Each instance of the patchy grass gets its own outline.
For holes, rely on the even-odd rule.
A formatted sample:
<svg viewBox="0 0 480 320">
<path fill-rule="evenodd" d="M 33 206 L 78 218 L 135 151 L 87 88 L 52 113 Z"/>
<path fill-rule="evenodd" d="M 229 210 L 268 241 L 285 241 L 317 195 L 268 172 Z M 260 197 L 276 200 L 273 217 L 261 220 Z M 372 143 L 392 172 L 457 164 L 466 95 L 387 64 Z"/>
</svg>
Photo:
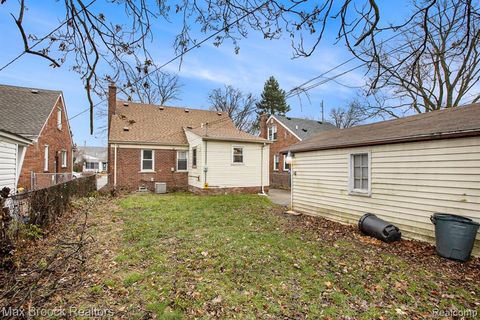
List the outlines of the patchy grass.
<svg viewBox="0 0 480 320">
<path fill-rule="evenodd" d="M 200 197 L 187 194 L 163 195 L 132 195 L 119 200 L 120 210 L 114 214 L 122 223 L 122 229 L 116 231 L 117 245 L 111 259 L 114 265 L 103 278 L 104 291 L 96 287 L 89 289 L 98 301 L 109 301 L 120 306 L 116 311 L 128 318 L 142 318 L 150 316 L 173 319 L 198 317 L 213 318 L 277 318 L 281 317 L 298 318 L 351 318 L 366 319 L 423 318 L 432 316 L 434 309 L 478 310 L 479 283 L 470 287 L 457 281 L 452 283 L 439 271 L 420 265 L 413 265 L 402 257 L 343 238 L 326 240 L 310 229 L 291 227 L 293 218 L 276 213 L 279 209 L 262 197 L 249 195 Z"/>
<path fill-rule="evenodd" d="M 433 256 L 426 262 L 387 249 L 386 245 L 373 245 L 347 229 L 325 222 L 322 229 L 308 218 L 285 216 L 264 197 L 249 195 L 199 197 L 188 194 L 165 195 L 131 195 L 97 207 L 90 217 L 89 234 L 95 238 L 82 278 L 82 286 L 54 296 L 49 303 L 56 307 L 76 306 L 84 309 L 93 308 L 113 310 L 115 318 L 132 319 L 158 318 L 165 319 L 204 318 L 252 318 L 409 319 L 435 318 L 434 310 L 473 310 L 479 312 L 479 279 L 455 269 L 459 264 L 453 262 L 444 265 L 441 259 Z"/>
</svg>

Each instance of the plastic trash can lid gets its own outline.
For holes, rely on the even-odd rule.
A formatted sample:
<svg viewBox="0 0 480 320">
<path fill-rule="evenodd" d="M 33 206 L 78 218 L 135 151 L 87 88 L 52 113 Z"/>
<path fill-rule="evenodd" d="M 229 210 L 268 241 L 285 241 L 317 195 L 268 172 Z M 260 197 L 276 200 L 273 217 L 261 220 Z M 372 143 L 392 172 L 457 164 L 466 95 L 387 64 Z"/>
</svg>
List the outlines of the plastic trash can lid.
<svg viewBox="0 0 480 320">
<path fill-rule="evenodd" d="M 469 224 L 480 226 L 480 224 L 467 217 L 457 215 L 449 214 L 438 213 L 434 213 L 433 216 L 434 219 L 438 220 L 451 221 Z"/>
</svg>

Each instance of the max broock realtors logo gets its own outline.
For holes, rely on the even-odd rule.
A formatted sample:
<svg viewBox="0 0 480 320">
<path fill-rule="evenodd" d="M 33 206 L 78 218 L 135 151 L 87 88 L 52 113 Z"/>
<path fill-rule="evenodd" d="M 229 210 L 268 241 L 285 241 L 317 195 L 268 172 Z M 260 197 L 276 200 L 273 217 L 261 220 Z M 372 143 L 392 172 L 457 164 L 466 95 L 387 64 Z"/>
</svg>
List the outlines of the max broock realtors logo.
<svg viewBox="0 0 480 320">
<path fill-rule="evenodd" d="M 93 308 L 82 308 L 80 309 L 76 307 L 64 308 L 45 309 L 41 308 L 30 308 L 0 307 L 0 318 L 8 317 L 13 318 L 36 318 L 40 317 L 45 318 L 71 317 L 76 318 L 76 317 L 87 318 L 106 318 L 113 317 L 114 313 L 111 309 Z"/>
</svg>

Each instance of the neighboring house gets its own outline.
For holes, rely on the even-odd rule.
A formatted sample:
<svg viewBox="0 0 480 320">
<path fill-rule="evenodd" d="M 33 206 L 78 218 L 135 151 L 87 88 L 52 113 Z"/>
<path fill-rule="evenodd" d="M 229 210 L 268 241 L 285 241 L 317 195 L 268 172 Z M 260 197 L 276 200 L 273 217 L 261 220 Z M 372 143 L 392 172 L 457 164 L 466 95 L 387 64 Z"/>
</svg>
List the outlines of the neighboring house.
<svg viewBox="0 0 480 320">
<path fill-rule="evenodd" d="M 109 183 L 111 187 L 129 190 L 154 190 L 157 183 L 166 183 L 166 190 L 189 190 L 196 193 L 223 193 L 244 192 L 257 193 L 268 190 L 269 180 L 268 165 L 269 141 L 238 130 L 226 113 L 221 112 L 170 107 L 136 103 L 116 100 L 116 88 L 112 85 L 109 89 L 109 139 L 108 143 L 109 155 Z"/>
<path fill-rule="evenodd" d="M 27 148 L 17 186 L 29 189 L 46 186 L 52 183 L 52 179 L 57 179 L 59 173 L 66 174 L 72 172 L 72 138 L 62 91 L 49 90 L 0 85 L 0 107 L 2 113 L 0 117 L 0 129 L 9 131 L 33 141 Z"/>
<path fill-rule="evenodd" d="M 275 188 L 279 188 L 290 189 L 290 181 L 289 166 L 285 161 L 285 155 L 282 155 L 281 150 L 289 146 L 304 140 L 316 134 L 326 131 L 338 128 L 331 124 L 326 122 L 296 118 L 278 115 L 272 115 L 267 119 L 267 115 L 262 115 L 260 121 L 261 137 L 265 138 L 273 142 L 270 146 L 270 153 L 269 157 L 270 161 L 269 167 L 270 177 L 270 187 Z"/>
<path fill-rule="evenodd" d="M 467 106 L 442 110 L 346 129 L 330 131 L 294 145 L 284 150 L 293 152 L 293 206 L 294 210 L 346 223 L 356 223 L 363 214 L 372 213 L 398 226 L 406 237 L 433 241 L 434 227 L 429 218 L 434 212 L 466 216 L 480 223 L 480 103 Z M 477 239 L 474 251 L 480 255 L 480 243 Z"/>
<path fill-rule="evenodd" d="M 108 156 L 106 147 L 88 146 L 82 147 L 77 147 L 75 153 L 75 164 L 80 164 L 82 167 L 82 172 L 87 173 L 92 173 L 107 172 L 108 168 L 107 164 L 107 160 Z"/>
<path fill-rule="evenodd" d="M 28 139 L 16 134 L 0 129 L 0 190 L 5 187 L 10 188 L 11 192 L 15 193 L 17 188 L 18 180 L 26 152 L 27 146 L 31 144 L 31 140 Z"/>
</svg>

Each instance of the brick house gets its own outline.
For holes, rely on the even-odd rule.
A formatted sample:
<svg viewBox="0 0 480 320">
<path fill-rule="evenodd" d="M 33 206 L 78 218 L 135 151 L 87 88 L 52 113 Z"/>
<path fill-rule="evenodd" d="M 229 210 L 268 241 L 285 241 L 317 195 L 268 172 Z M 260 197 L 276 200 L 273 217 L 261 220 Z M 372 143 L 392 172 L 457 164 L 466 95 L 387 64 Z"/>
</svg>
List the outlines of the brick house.
<svg viewBox="0 0 480 320">
<path fill-rule="evenodd" d="M 260 136 L 273 142 L 270 146 L 269 162 L 270 182 L 270 187 L 277 188 L 290 189 L 289 165 L 285 163 L 285 154 L 281 154 L 281 150 L 316 134 L 338 128 L 331 124 L 326 122 L 289 117 L 278 115 L 272 115 L 269 117 L 263 114 L 260 119 Z"/>
<path fill-rule="evenodd" d="M 28 88 L 4 85 L 0 85 L 0 104 L 2 112 L 0 119 L 0 128 L 32 140 L 32 144 L 27 147 L 19 177 L 18 186 L 28 190 L 33 188 L 32 181 L 35 175 L 34 184 L 36 188 L 50 185 L 53 179 L 64 178 L 72 172 L 72 156 L 73 142 L 63 95 L 61 91 Z"/>
<path fill-rule="evenodd" d="M 227 114 L 222 112 L 153 105 L 116 100 L 116 87 L 112 85 L 109 89 L 108 100 L 108 157 L 109 187 L 130 191 L 143 190 L 155 190 L 156 186 L 165 184 L 167 191 L 189 190 L 195 193 L 233 193 L 242 192 L 255 193 L 268 191 L 268 153 L 270 141 L 238 130 Z"/>
</svg>

